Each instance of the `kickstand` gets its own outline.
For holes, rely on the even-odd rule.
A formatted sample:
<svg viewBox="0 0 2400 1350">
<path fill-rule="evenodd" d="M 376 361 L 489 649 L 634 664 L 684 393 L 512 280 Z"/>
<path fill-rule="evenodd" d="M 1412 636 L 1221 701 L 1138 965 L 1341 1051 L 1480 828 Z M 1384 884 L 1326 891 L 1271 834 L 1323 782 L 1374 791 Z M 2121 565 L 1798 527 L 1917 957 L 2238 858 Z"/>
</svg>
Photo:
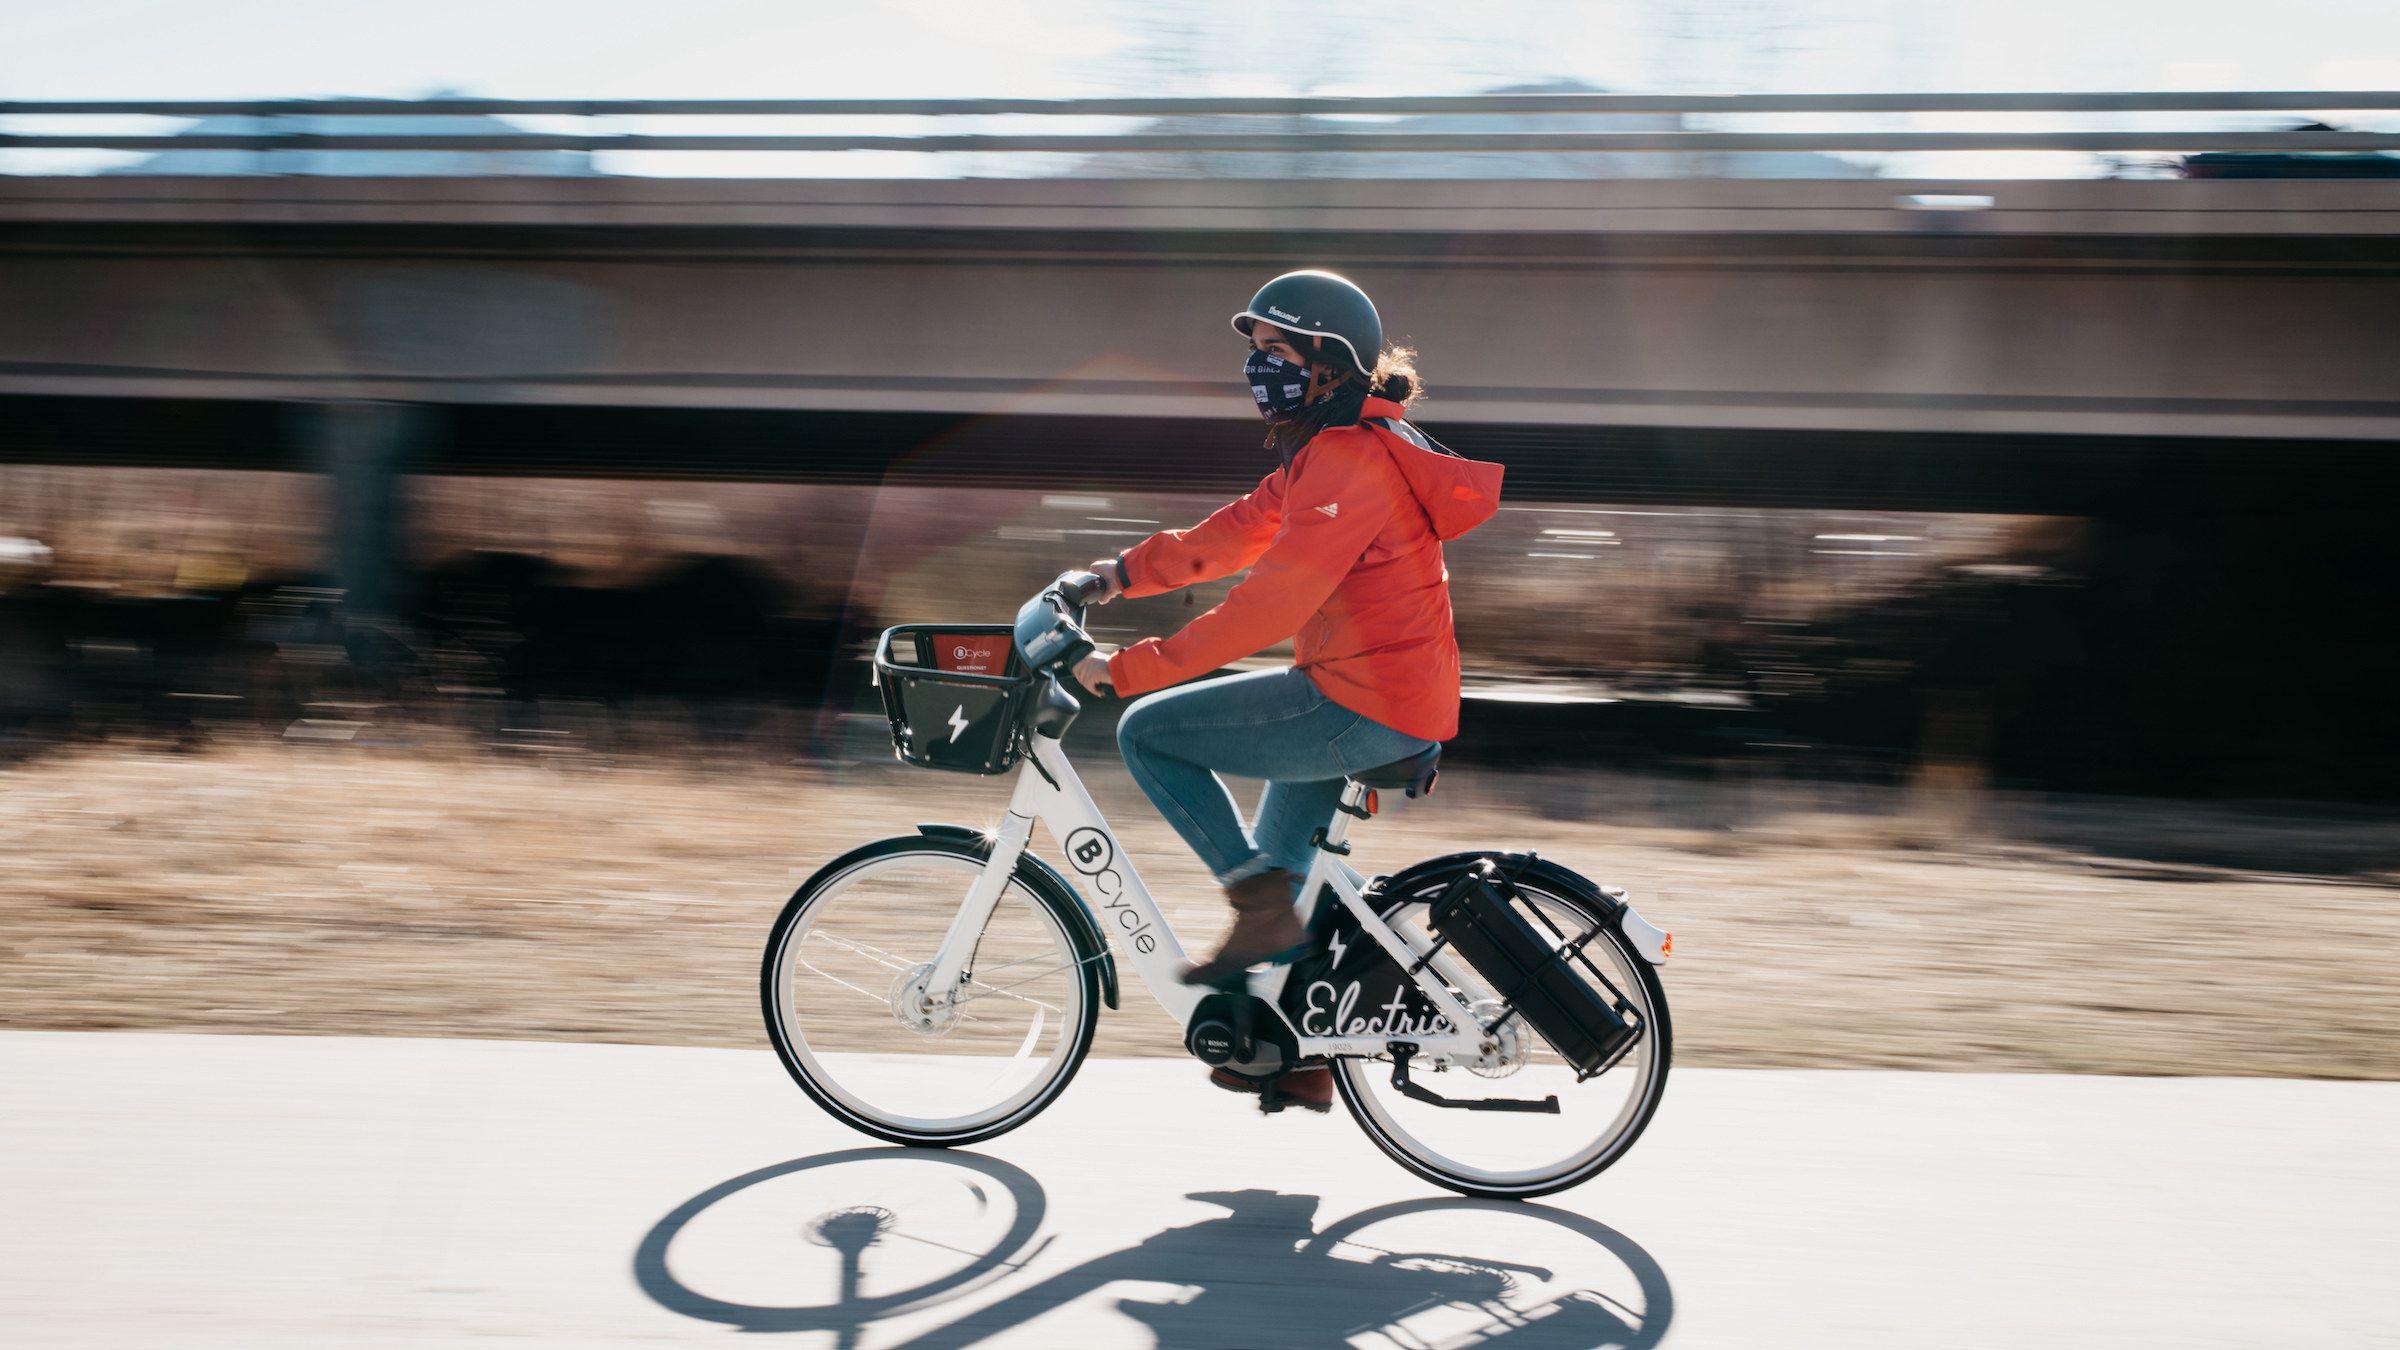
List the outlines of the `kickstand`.
<svg viewBox="0 0 2400 1350">
<path fill-rule="evenodd" d="M 1414 1082 L 1410 1074 L 1410 1061 L 1420 1048 L 1414 1042 L 1394 1041 L 1386 1046 L 1393 1063 L 1392 1085 L 1406 1097 L 1439 1107 L 1477 1111 L 1520 1112 L 1559 1114 L 1559 1100 L 1554 1094 L 1539 1100 L 1507 1099 L 1453 1099 L 1440 1096 Z"/>
</svg>

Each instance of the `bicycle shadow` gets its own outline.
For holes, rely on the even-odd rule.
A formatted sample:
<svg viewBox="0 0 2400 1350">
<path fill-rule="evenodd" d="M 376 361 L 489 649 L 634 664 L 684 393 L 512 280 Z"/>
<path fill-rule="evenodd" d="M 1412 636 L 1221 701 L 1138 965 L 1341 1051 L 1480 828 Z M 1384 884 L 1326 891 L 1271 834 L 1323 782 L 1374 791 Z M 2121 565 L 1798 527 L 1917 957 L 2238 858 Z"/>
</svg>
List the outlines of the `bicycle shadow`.
<svg viewBox="0 0 2400 1350">
<path fill-rule="evenodd" d="M 1221 1217 L 1157 1232 L 1136 1244 L 1025 1283 L 897 1344 L 909 1350 L 958 1350 L 1070 1308 L 1114 1310 L 1147 1328 L 1160 1350 L 1324 1350 L 1361 1345 L 1502 1344 L 1505 1350 L 1638 1350 L 1658 1344 L 1673 1317 L 1672 1290 L 1663 1270 L 1634 1240 L 1592 1219 L 1542 1205 L 1443 1197 L 1376 1206 L 1318 1227 L 1318 1196 L 1249 1190 L 1187 1195 L 1230 1211 Z M 874 1323 L 929 1314 L 1018 1280 L 1055 1237 L 1039 1236 L 1048 1198 L 1036 1179 L 1008 1163 L 959 1150 L 864 1148 L 799 1159 L 736 1177 L 693 1197 L 653 1225 L 638 1247 L 633 1274 L 647 1296 L 675 1312 L 753 1332 L 831 1331 L 846 1348 Z M 838 1168 L 850 1189 L 883 1194 L 874 1174 L 849 1164 L 903 1162 L 956 1172 L 957 1184 L 997 1211 L 984 1218 L 976 1251 L 946 1246 L 948 1268 L 894 1290 L 878 1282 L 878 1264 L 906 1260 L 935 1220 L 873 1200 L 804 1212 L 827 1201 L 811 1196 L 793 1210 L 800 1240 L 778 1259 L 817 1264 L 809 1303 L 772 1306 L 714 1297 L 690 1287 L 669 1266 L 669 1247 L 715 1207 L 776 1179 Z M 907 1189 L 919 1207 L 935 1205 L 921 1185 Z"/>
</svg>

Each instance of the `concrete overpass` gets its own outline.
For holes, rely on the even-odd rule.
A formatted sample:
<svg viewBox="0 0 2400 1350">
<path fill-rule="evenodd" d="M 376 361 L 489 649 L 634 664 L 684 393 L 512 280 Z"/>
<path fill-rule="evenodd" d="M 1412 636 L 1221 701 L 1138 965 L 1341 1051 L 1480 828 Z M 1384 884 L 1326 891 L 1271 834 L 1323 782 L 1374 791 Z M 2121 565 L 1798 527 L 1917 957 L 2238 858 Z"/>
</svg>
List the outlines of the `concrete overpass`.
<svg viewBox="0 0 2400 1350">
<path fill-rule="evenodd" d="M 2153 477 L 2161 460 L 2324 462 L 2329 486 L 2400 424 L 2400 183 L 2367 181 L 1437 181 L 410 179 L 0 178 L 0 381 L 7 457 L 143 463 L 267 463 L 308 452 L 273 407 L 289 401 L 395 401 L 450 409 L 415 432 L 418 463 L 452 472 L 551 472 L 873 480 L 939 440 L 946 473 L 1220 485 L 1255 472 L 1223 455 L 1251 443 L 1225 317 L 1264 277 L 1296 265 L 1338 268 L 1375 294 L 1395 336 L 1417 346 L 1434 392 L 1421 417 L 1460 448 L 1509 460 L 1518 487 L 1560 497 L 1694 495 L 2087 510 L 2091 475 Z M 1992 199 L 1982 210 L 1915 209 L 1934 196 Z"/>
<path fill-rule="evenodd" d="M 402 472 L 1233 492 L 1267 470 L 1224 316 L 1279 269 L 1331 265 L 1369 285 L 1432 379 L 1424 424 L 1459 451 L 1506 463 L 1511 501 L 2035 513 L 2089 518 L 2073 596 L 2049 596 L 1953 682 L 2013 689 L 1998 736 L 2070 748 L 2028 772 L 2087 787 L 2330 796 L 2383 793 L 2400 739 L 2376 681 L 2397 659 L 2386 614 L 2400 561 L 2386 517 L 2400 477 L 2400 185 L 2392 182 L 1223 181 L 136 178 L 0 179 L 0 459 L 41 463 L 278 468 L 329 472 L 326 570 L 358 610 L 378 612 L 404 552 L 392 481 Z M 1904 210 L 1903 197 L 1990 196 L 1984 210 Z"/>
</svg>

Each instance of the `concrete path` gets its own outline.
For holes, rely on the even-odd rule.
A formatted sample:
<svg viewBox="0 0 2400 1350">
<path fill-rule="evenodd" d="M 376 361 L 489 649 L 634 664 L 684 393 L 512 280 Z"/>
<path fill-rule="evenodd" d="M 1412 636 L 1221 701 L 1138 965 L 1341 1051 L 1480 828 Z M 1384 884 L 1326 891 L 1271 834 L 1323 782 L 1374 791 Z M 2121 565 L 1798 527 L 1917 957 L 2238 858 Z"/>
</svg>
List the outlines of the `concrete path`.
<svg viewBox="0 0 2400 1350">
<path fill-rule="evenodd" d="M 721 1344 L 745 1328 L 794 1347 L 1317 1347 L 1874 1347 L 2400 1347 L 2400 1084 L 1679 1070 L 1652 1131 L 1624 1165 L 1540 1206 L 1445 1200 L 1386 1162 L 1346 1118 L 1260 1117 L 1181 1061 L 1097 1061 L 1038 1123 L 972 1153 L 886 1150 L 817 1114 L 765 1052 L 487 1042 L 15 1032 L 0 1041 L 0 1342 L 19 1347 L 320 1347 Z"/>
</svg>

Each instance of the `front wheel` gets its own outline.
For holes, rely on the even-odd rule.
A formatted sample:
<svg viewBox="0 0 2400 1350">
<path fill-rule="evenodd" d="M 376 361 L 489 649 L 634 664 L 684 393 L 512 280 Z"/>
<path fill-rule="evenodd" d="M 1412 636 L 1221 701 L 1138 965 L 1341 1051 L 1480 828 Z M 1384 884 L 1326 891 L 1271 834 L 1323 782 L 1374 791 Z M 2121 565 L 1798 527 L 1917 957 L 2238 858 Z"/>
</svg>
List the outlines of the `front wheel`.
<svg viewBox="0 0 2400 1350">
<path fill-rule="evenodd" d="M 1391 1158 L 1422 1178 L 1464 1194 L 1492 1198 L 1528 1198 L 1570 1188 L 1598 1174 L 1623 1156 L 1646 1127 L 1663 1094 L 1671 1056 L 1671 1029 L 1662 985 L 1654 968 L 1634 951 L 1606 907 L 1582 893 L 1589 884 L 1544 864 L 1521 873 L 1516 885 L 1555 947 L 1589 936 L 1569 969 L 1607 1002 L 1638 1017 L 1642 1032 L 1615 1066 L 1580 1082 L 1573 1066 L 1520 1019 L 1513 1020 L 1508 1063 L 1485 1068 L 1414 1072 L 1415 1083 L 1446 1099 L 1558 1097 L 1558 1113 L 1480 1111 L 1438 1106 L 1406 1096 L 1394 1086 L 1388 1058 L 1337 1060 L 1336 1085 L 1357 1122 Z M 1428 912 L 1455 872 L 1421 867 L 1393 880 L 1382 918 L 1417 952 L 1433 945 Z M 1503 993 L 1454 960 L 1445 964 L 1469 985 L 1460 991 L 1469 1005 L 1495 1010 Z"/>
<path fill-rule="evenodd" d="M 762 1003 L 770 1037 L 786 1069 L 820 1106 L 857 1130 L 898 1144 L 959 1146 L 999 1135 L 1033 1118 L 1062 1092 L 1089 1048 L 1096 1024 L 1101 952 L 1081 950 L 1076 898 L 1029 860 L 1019 865 L 969 952 L 963 982 L 953 997 L 937 998 L 928 1017 L 923 981 L 970 887 L 988 864 L 981 841 L 922 836 L 889 839 L 854 850 L 823 867 L 793 895 L 771 933 L 762 970 Z"/>
</svg>

